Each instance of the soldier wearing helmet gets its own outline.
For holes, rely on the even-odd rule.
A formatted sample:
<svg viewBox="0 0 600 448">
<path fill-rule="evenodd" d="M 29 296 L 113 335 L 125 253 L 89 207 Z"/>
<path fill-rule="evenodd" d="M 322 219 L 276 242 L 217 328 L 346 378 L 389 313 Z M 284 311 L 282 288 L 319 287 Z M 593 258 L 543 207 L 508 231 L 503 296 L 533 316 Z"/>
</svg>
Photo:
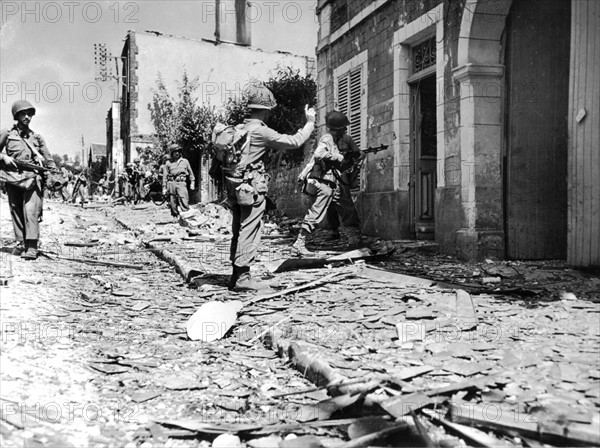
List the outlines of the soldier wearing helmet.
<svg viewBox="0 0 600 448">
<path fill-rule="evenodd" d="M 338 216 L 338 227 L 340 220 L 349 235 L 360 235 L 359 222 L 350 193 L 350 185 L 346 185 L 340 174 L 353 166 L 356 159 L 362 156 L 359 149 L 350 136 L 346 133 L 347 127 L 350 123 L 346 115 L 338 111 L 331 111 L 326 117 L 327 133 L 321 137 L 312 158 L 299 176 L 299 180 L 304 183 L 303 191 L 311 197 L 311 205 L 303 221 L 300 233 L 292 248 L 295 254 L 299 256 L 309 256 L 314 254 L 306 248 L 306 239 L 318 224 L 324 220 L 329 207 L 333 205 Z"/>
<path fill-rule="evenodd" d="M 84 207 L 86 202 L 86 193 L 88 180 L 86 176 L 84 168 L 81 168 L 77 174 L 77 175 L 73 191 L 71 203 L 76 203 L 77 198 L 79 198 L 81 207 Z"/>
<path fill-rule="evenodd" d="M 187 159 L 181 157 L 181 150 L 178 144 L 171 144 L 169 148 L 171 155 L 171 161 L 165 164 L 163 179 L 163 193 L 169 193 L 169 204 L 172 216 L 178 217 L 181 212 L 189 211 L 189 204 L 188 181 L 190 190 L 195 190 L 195 177 Z"/>
<path fill-rule="evenodd" d="M 35 107 L 27 101 L 19 100 L 12 105 L 12 114 L 16 123 L 11 129 L 2 131 L 0 135 L 0 167 L 6 180 L 6 188 L 8 195 L 15 236 L 24 248 L 17 248 L 15 253 L 21 253 L 21 257 L 25 259 L 37 259 L 38 243 L 40 234 L 39 227 L 43 205 L 43 180 L 41 175 L 34 171 L 18 171 L 15 161 L 37 164 L 51 168 L 57 168 L 43 138 L 29 127 L 31 121 L 36 112 Z"/>
<path fill-rule="evenodd" d="M 270 128 L 265 123 L 269 117 L 271 110 L 277 105 L 272 93 L 265 85 L 256 83 L 248 86 L 244 92 L 250 111 L 250 117 L 244 121 L 242 128 L 248 133 L 249 144 L 245 145 L 238 162 L 234 166 L 225 168 L 228 199 L 232 212 L 232 238 L 230 250 L 230 259 L 234 269 L 228 285 L 230 289 L 255 291 L 268 288 L 267 285 L 253 279 L 250 274 L 250 267 L 257 254 L 261 239 L 262 218 L 266 206 L 265 195 L 268 189 L 269 176 L 265 171 L 265 159 L 268 149 L 281 150 L 298 148 L 304 144 L 313 131 L 316 114 L 314 110 L 305 105 L 306 124 L 294 135 L 281 134 Z"/>
<path fill-rule="evenodd" d="M 128 164 L 131 168 L 129 175 L 130 190 L 133 197 L 134 204 L 140 200 L 143 183 L 143 169 L 140 164 L 140 159 L 136 157 L 133 161 Z"/>
</svg>

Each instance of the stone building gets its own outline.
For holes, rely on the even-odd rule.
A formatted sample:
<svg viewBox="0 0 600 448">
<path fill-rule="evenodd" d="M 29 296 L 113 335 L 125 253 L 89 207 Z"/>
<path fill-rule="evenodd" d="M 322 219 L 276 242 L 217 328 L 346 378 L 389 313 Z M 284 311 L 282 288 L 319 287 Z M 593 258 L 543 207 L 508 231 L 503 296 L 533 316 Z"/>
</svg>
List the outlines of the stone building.
<svg viewBox="0 0 600 448">
<path fill-rule="evenodd" d="M 365 233 L 390 239 L 409 238 L 435 238 L 443 251 L 473 260 L 489 257 L 524 259 L 568 258 L 569 263 L 582 266 L 600 266 L 600 2 L 593 0 L 405 0 L 319 0 L 317 11 L 320 27 L 317 51 L 319 122 L 323 124 L 326 111 L 337 109 L 347 113 L 351 121 L 349 131 L 363 148 L 387 143 L 390 149 L 368 156 L 361 177 L 361 190 L 357 202 Z"/>
</svg>

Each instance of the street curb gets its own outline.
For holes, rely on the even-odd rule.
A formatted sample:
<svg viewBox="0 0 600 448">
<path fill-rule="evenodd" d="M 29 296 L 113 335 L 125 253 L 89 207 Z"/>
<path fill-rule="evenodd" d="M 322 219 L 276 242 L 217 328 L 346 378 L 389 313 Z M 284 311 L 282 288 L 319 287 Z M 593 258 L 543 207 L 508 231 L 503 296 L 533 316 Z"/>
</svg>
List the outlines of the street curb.
<svg viewBox="0 0 600 448">
<path fill-rule="evenodd" d="M 189 283 L 193 277 L 204 274 L 205 271 L 194 266 L 189 263 L 183 258 L 166 249 L 159 248 L 154 244 L 150 242 L 144 242 L 144 245 L 159 258 L 174 267 L 187 283 Z M 128 230 L 132 231 L 138 229 L 135 229 L 119 218 L 115 217 L 114 218 L 116 222 Z"/>
<path fill-rule="evenodd" d="M 154 244 L 150 242 L 145 242 L 144 245 L 148 248 L 157 256 L 164 261 L 175 267 L 176 270 L 184 279 L 188 283 L 195 277 L 205 273 L 204 269 L 199 269 L 193 266 L 181 257 L 168 250 L 159 248 Z"/>
</svg>

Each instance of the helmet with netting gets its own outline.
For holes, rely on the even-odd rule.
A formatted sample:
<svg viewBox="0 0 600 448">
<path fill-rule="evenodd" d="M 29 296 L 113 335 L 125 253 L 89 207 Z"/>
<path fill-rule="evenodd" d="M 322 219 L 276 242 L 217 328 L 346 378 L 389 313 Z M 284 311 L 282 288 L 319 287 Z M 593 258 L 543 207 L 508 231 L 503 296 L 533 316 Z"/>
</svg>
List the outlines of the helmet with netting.
<svg viewBox="0 0 600 448">
<path fill-rule="evenodd" d="M 243 95 L 247 102 L 250 109 L 265 109 L 269 110 L 274 108 L 277 104 L 272 92 L 262 83 L 250 83 L 244 90 Z"/>
<path fill-rule="evenodd" d="M 327 114 L 326 119 L 326 124 L 328 128 L 335 129 L 342 129 L 346 127 L 351 123 L 344 113 L 337 111 L 332 111 Z"/>
</svg>

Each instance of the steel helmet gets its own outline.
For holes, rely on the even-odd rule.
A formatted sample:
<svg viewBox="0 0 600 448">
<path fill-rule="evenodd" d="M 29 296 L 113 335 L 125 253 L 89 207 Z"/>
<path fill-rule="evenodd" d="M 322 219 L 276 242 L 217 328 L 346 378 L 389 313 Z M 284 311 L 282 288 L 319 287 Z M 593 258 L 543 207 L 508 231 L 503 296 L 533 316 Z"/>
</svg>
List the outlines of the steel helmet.
<svg viewBox="0 0 600 448">
<path fill-rule="evenodd" d="M 332 111 L 327 114 L 326 119 L 326 123 L 327 127 L 334 129 L 341 129 L 347 127 L 350 123 L 346 115 L 341 112 L 337 111 Z"/>
<path fill-rule="evenodd" d="M 244 88 L 244 95 L 248 103 L 248 107 L 251 109 L 265 109 L 269 110 L 274 108 L 277 104 L 272 92 L 262 83 L 253 83 Z"/>
<path fill-rule="evenodd" d="M 30 103 L 27 101 L 23 100 L 19 100 L 15 102 L 14 102 L 12 106 L 12 110 L 13 118 L 16 119 L 18 113 L 22 111 L 28 110 L 32 110 L 33 111 L 33 115 L 35 115 L 36 111 L 35 107 Z"/>
</svg>

